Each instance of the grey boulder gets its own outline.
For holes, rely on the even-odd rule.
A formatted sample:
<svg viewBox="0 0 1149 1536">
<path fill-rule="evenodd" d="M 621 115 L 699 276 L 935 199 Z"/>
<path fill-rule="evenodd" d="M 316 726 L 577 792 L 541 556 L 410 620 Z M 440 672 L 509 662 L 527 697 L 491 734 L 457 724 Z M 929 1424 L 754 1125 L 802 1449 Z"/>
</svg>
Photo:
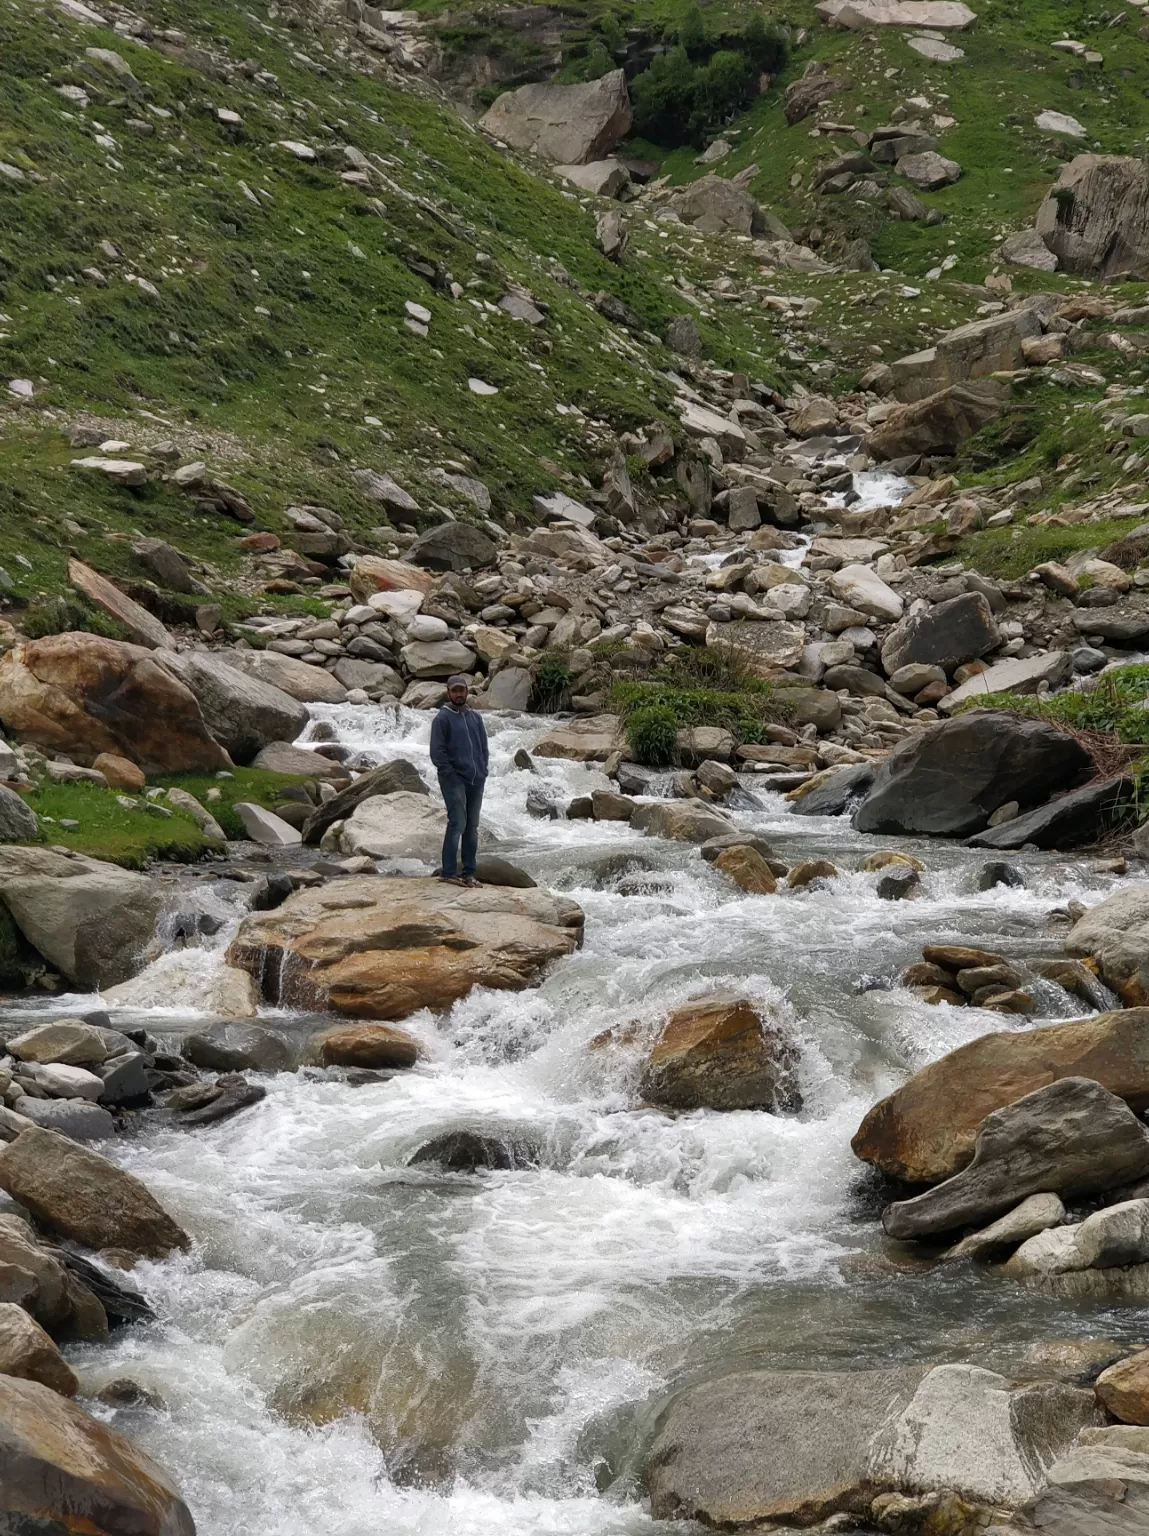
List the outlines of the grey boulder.
<svg viewBox="0 0 1149 1536">
<path fill-rule="evenodd" d="M 631 127 L 631 111 L 624 72 L 619 68 L 588 84 L 530 84 L 499 96 L 481 121 L 482 128 L 516 149 L 531 150 L 560 165 L 580 165 L 607 158 Z"/>
<path fill-rule="evenodd" d="M 414 765 L 402 758 L 393 760 L 363 774 L 329 800 L 315 809 L 306 822 L 303 831 L 303 841 L 308 845 L 318 844 L 324 833 L 335 821 L 346 819 L 362 802 L 376 795 L 388 795 L 401 791 L 428 794 L 428 789 Z"/>
<path fill-rule="evenodd" d="M 1034 1500 L 1028 1512 L 1041 1536 L 1142 1536 L 1149 1527 L 1149 1454 L 1116 1444 L 1079 1444 L 1047 1470 L 1046 1486 Z"/>
<path fill-rule="evenodd" d="M 1001 643 L 1001 636 L 988 601 L 981 592 L 968 592 L 934 605 L 925 611 L 903 619 L 888 636 L 882 648 L 882 663 L 888 676 L 911 664 L 940 667 L 949 675 L 960 665 L 983 656 Z"/>
<path fill-rule="evenodd" d="M 892 1238 L 920 1238 L 969 1226 L 980 1226 L 1008 1210 L 1033 1193 L 1052 1192 L 1064 1197 L 1093 1194 L 1149 1175 L 1149 1130 L 1127 1105 L 1092 1079 L 1066 1076 L 988 1115 L 977 1130 L 973 1160 L 957 1174 L 915 1198 L 891 1204 L 883 1214 L 883 1227 Z"/>
<path fill-rule="evenodd" d="M 211 651 L 157 651 L 156 659 L 195 695 L 208 730 L 238 764 L 248 764 L 269 741 L 293 741 L 304 730 L 309 717 L 305 706 L 271 681 L 249 674 Z"/>
<path fill-rule="evenodd" d="M 38 822 L 35 813 L 17 793 L 4 785 L 0 785 L 0 843 L 15 842 L 31 840 L 37 836 Z"/>
<path fill-rule="evenodd" d="M 295 1054 L 291 1041 L 282 1034 L 251 1022 L 239 1020 L 218 1020 L 201 1030 L 186 1037 L 182 1046 L 182 1054 L 195 1065 L 204 1069 L 225 1072 L 246 1071 L 276 1072 L 289 1069 L 293 1065 Z"/>
<path fill-rule="evenodd" d="M 805 816 L 838 815 L 844 814 L 851 804 L 870 791 L 874 782 L 876 770 L 872 763 L 844 765 L 821 774 L 815 786 L 792 804 L 792 814 Z"/>
<path fill-rule="evenodd" d="M 459 521 L 444 523 L 425 532 L 410 549 L 408 559 L 414 564 L 429 570 L 459 572 L 469 569 L 477 570 L 491 565 L 497 556 L 497 545 L 490 535 L 474 524 Z"/>
<path fill-rule="evenodd" d="M 1013 800 L 1025 808 L 1044 802 L 1055 791 L 1069 788 L 1091 771 L 1091 760 L 1082 746 L 1070 735 L 1043 721 L 1019 718 L 1002 711 L 976 711 L 938 725 L 902 743 L 879 767 L 872 789 L 855 814 L 854 825 L 857 831 L 965 836 L 979 832 L 997 809 Z"/>
<path fill-rule="evenodd" d="M 1082 786 L 999 826 L 988 829 L 969 839 L 970 846 L 995 849 L 1014 850 L 1031 844 L 1041 849 L 1068 849 L 1097 841 L 1113 824 L 1122 806 L 1133 798 L 1134 785 L 1133 779 L 1122 776 Z"/>
</svg>

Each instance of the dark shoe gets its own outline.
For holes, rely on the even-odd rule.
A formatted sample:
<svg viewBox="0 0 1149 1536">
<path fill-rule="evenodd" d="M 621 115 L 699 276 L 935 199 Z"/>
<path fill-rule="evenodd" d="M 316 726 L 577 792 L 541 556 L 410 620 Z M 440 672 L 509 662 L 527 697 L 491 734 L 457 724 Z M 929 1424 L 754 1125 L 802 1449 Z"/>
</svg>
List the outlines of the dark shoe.
<svg viewBox="0 0 1149 1536">
<path fill-rule="evenodd" d="M 482 883 L 476 878 L 472 876 L 463 878 L 461 882 L 465 887 L 475 889 L 482 888 Z"/>
<path fill-rule="evenodd" d="M 462 887 L 468 883 L 465 880 L 457 876 L 451 876 L 439 875 L 440 883 L 444 883 Z"/>
</svg>

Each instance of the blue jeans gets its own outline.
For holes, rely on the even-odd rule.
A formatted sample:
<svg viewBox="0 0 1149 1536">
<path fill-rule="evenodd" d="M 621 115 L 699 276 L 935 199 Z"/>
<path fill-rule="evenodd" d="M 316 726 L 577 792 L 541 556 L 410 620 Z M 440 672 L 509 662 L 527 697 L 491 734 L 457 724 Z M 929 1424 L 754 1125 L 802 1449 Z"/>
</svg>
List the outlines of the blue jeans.
<svg viewBox="0 0 1149 1536">
<path fill-rule="evenodd" d="M 483 798 L 485 779 L 469 784 L 456 774 L 439 771 L 439 784 L 447 811 L 447 826 L 442 849 L 442 875 L 447 878 L 457 877 L 461 841 L 462 871 L 463 879 L 475 877 L 478 851 L 479 821 Z"/>
</svg>

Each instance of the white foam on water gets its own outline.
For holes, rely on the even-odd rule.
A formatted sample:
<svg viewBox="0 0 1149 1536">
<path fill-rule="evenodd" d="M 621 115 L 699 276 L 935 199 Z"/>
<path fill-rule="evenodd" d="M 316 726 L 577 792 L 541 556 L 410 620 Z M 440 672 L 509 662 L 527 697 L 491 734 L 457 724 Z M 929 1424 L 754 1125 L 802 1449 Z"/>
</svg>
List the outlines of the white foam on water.
<svg viewBox="0 0 1149 1536">
<path fill-rule="evenodd" d="M 859 1172 L 848 1142 L 866 1108 L 912 1069 L 988 1029 L 1032 1026 L 970 1009 L 929 1008 L 893 982 L 926 941 L 985 942 L 1014 954 L 1060 950 L 1046 913 L 1073 896 L 1096 901 L 1106 881 L 1067 860 L 1024 858 L 1029 887 L 977 891 L 973 851 L 903 839 L 928 865 L 918 900 L 884 903 L 857 864 L 879 844 L 839 818 L 800 818 L 772 791 L 734 820 L 774 841 L 787 858 L 829 856 L 844 872 L 821 887 L 746 899 L 690 847 L 643 838 L 624 824 L 535 820 L 525 812 L 526 792 L 542 778 L 566 796 L 605 782 L 598 768 L 539 758 L 537 776 L 511 762 L 548 727 L 534 718 L 488 716 L 492 763 L 485 817 L 507 856 L 580 901 L 587 915 L 585 946 L 522 994 L 476 990 L 441 1019 L 422 1013 L 409 1022 L 427 1046 L 416 1070 L 361 1087 L 289 1074 L 266 1078 L 267 1099 L 231 1120 L 193 1133 L 154 1129 L 109 1150 L 143 1178 L 195 1238 L 194 1253 L 137 1271 L 162 1321 L 73 1352 L 88 1388 L 126 1374 L 161 1393 L 168 1407 L 112 1416 L 181 1481 L 203 1536 L 408 1536 L 630 1536 L 656 1528 L 634 1496 L 598 1496 L 588 1439 L 682 1373 L 759 1358 L 856 1360 L 858 1348 L 899 1358 L 909 1346 L 903 1276 L 886 1285 L 872 1211 L 860 1222 L 850 1207 Z M 749 995 L 800 1048 L 801 1112 L 663 1113 L 640 1102 L 641 1056 L 671 1007 L 718 987 Z M 434 785 L 427 752 L 430 717 L 395 707 L 314 707 L 348 746 L 381 760 L 404 755 Z M 224 940 L 167 954 L 146 971 L 137 1006 L 158 1020 L 204 991 L 224 952 Z M 517 1166 L 462 1176 L 410 1158 L 428 1139 L 461 1129 L 495 1136 L 516 1147 Z M 913 1293 L 923 1350 L 937 1349 L 966 1309 L 955 1279 Z M 995 1296 L 1003 1335 L 1024 1330 L 1032 1301 Z M 648 870 L 650 894 L 621 894 L 627 868 Z M 854 991 L 863 971 L 886 980 L 889 990 Z"/>
</svg>

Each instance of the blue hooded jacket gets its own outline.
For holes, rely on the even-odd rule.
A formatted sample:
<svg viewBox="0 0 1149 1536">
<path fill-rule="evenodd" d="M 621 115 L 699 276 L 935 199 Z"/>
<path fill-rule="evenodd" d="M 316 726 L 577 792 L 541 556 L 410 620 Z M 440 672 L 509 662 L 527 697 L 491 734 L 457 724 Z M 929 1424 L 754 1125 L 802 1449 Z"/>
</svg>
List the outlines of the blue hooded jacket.
<svg viewBox="0 0 1149 1536">
<path fill-rule="evenodd" d="M 488 772 L 488 745 L 485 727 L 480 716 L 468 706 L 460 710 L 446 703 L 437 714 L 431 728 L 430 753 L 432 763 L 440 773 L 454 774 L 470 785 L 485 780 Z"/>
</svg>

